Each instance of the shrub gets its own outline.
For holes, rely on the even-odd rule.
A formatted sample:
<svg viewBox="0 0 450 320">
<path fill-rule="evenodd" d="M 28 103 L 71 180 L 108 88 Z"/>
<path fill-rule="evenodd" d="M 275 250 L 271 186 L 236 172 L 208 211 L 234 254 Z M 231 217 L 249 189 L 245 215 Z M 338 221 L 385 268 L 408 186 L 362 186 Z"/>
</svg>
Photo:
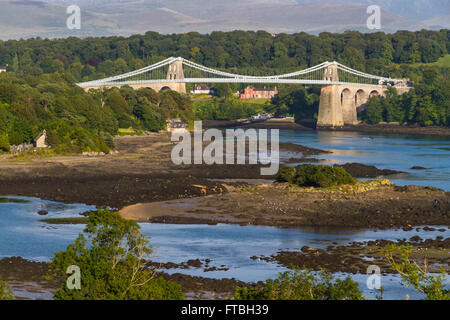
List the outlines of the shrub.
<svg viewBox="0 0 450 320">
<path fill-rule="evenodd" d="M 14 298 L 12 294 L 12 292 L 7 283 L 2 281 L 0 277 L 0 300 L 13 300 Z"/>
<path fill-rule="evenodd" d="M 284 166 L 280 169 L 280 173 L 277 179 L 280 182 L 289 182 L 289 183 L 304 187 L 328 187 L 346 184 L 354 184 L 356 181 L 346 170 L 340 167 L 336 167 L 321 165 L 302 165 L 295 168 Z"/>
<path fill-rule="evenodd" d="M 303 270 L 295 269 L 280 274 L 276 280 L 268 279 L 262 289 L 249 288 L 243 287 L 237 287 L 236 291 L 235 298 L 239 300 L 360 300 L 364 299 L 357 283 L 349 277 L 343 280 L 339 279 L 335 279 L 333 275 L 325 271 L 321 271 L 316 275 L 310 270 Z"/>
<path fill-rule="evenodd" d="M 277 178 L 277 182 L 288 182 L 292 184 L 296 182 L 295 181 L 296 170 L 294 167 L 285 165 L 280 168 L 280 170 L 279 174 Z"/>
</svg>

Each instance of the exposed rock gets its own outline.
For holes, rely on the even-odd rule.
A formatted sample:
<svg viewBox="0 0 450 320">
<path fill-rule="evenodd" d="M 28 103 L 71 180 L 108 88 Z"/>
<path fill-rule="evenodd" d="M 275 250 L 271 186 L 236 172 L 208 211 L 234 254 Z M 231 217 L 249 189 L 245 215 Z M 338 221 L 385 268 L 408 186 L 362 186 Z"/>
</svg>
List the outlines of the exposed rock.
<svg viewBox="0 0 450 320">
<path fill-rule="evenodd" d="M 380 176 L 384 176 L 404 173 L 404 172 L 386 169 L 379 169 L 374 166 L 372 166 L 356 163 L 347 163 L 343 165 L 334 165 L 343 168 L 355 178 L 375 178 Z"/>
</svg>

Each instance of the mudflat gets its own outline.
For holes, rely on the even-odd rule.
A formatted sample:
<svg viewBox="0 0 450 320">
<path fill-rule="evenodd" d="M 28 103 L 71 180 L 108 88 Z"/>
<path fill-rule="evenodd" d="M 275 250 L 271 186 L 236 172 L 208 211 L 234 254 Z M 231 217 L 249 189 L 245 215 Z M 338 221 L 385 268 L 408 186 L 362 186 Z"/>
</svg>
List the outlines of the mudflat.
<svg viewBox="0 0 450 320">
<path fill-rule="evenodd" d="M 422 225 L 450 225 L 450 194 L 434 188 L 413 186 L 399 187 L 392 185 L 384 185 L 378 182 L 365 182 L 353 187 L 347 186 L 339 188 L 320 189 L 302 188 L 285 184 L 263 184 L 239 186 L 224 185 L 228 192 L 194 199 L 186 199 L 139 204 L 124 208 L 120 212 L 123 217 L 143 222 L 176 223 L 206 223 L 210 224 L 225 223 L 263 225 L 283 227 L 314 226 L 353 227 L 378 228 L 407 227 Z"/>
<path fill-rule="evenodd" d="M 174 165 L 171 160 L 171 152 L 174 145 L 168 133 L 154 133 L 146 136 L 131 136 L 115 138 L 118 153 L 102 156 L 71 156 L 19 158 L 8 155 L 0 157 L 0 194 L 37 197 L 43 199 L 68 203 L 81 203 L 100 206 L 107 206 L 120 209 L 125 206 L 142 202 L 149 202 L 174 199 L 195 197 L 207 194 L 220 192 L 221 184 L 211 179 L 273 179 L 274 177 L 260 176 L 260 165 Z M 287 151 L 289 156 L 300 161 L 302 156 L 318 154 L 326 151 L 296 145 L 289 143 L 280 143 L 280 151 Z M 207 186 L 203 188 L 197 186 Z"/>
<path fill-rule="evenodd" d="M 269 184 L 253 185 L 255 179 L 271 180 L 275 177 L 260 176 L 260 165 L 174 165 L 170 158 L 173 143 L 168 133 L 156 133 L 145 136 L 121 137 L 115 140 L 118 153 L 104 156 L 73 156 L 38 158 L 16 158 L 4 155 L 0 161 L 0 194 L 38 197 L 44 199 L 69 203 L 80 203 L 121 209 L 124 216 L 135 220 L 172 223 L 217 223 L 221 222 L 283 226 L 338 226 L 383 227 L 417 225 L 449 225 L 449 194 L 433 188 L 413 187 L 398 187 L 389 185 L 363 186 L 361 190 L 311 190 L 279 184 Z M 322 154 L 328 151 L 281 142 L 279 150 L 288 152 L 290 161 L 294 157 L 301 163 L 301 156 Z M 357 166 L 358 172 L 366 169 Z"/>
</svg>

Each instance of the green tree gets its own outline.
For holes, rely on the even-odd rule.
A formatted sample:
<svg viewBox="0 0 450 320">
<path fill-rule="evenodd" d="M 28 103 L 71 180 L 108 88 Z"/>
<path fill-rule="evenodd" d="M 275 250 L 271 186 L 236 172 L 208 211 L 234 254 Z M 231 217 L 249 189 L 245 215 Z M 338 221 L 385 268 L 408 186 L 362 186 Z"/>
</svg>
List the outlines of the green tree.
<svg viewBox="0 0 450 320">
<path fill-rule="evenodd" d="M 7 152 L 11 151 L 10 150 L 10 144 L 8 136 L 6 133 L 0 133 L 0 151 Z"/>
<path fill-rule="evenodd" d="M 49 277 L 65 277 L 67 268 L 72 265 L 79 266 L 81 273 L 81 290 L 69 289 L 64 282 L 62 286 L 55 294 L 55 299 L 80 300 L 151 300 L 180 299 L 184 298 L 181 288 L 178 284 L 157 277 L 156 270 L 149 266 L 144 259 L 152 253 L 152 248 L 148 245 L 149 239 L 139 231 L 140 227 L 136 222 L 123 219 L 118 213 L 105 210 L 101 210 L 91 214 L 84 232 L 88 235 L 89 246 L 85 237 L 81 233 L 73 244 L 69 245 L 66 250 L 56 253 L 49 266 L 50 273 Z"/>
<path fill-rule="evenodd" d="M 439 275 L 430 274 L 427 268 L 427 263 L 426 258 L 421 267 L 418 262 L 411 259 L 412 247 L 408 246 L 388 245 L 382 250 L 392 269 L 399 273 L 406 287 L 412 287 L 417 291 L 426 295 L 426 300 L 450 300 L 450 291 L 444 287 L 448 275 L 443 267 Z M 397 257 L 400 255 L 399 260 Z"/>
<path fill-rule="evenodd" d="M 2 281 L 1 277 L 0 280 L 0 300 L 13 300 L 14 298 L 14 297 L 10 288 L 6 282 Z"/>
<path fill-rule="evenodd" d="M 131 114 L 132 110 L 125 99 L 120 93 L 118 90 L 112 90 L 108 95 L 105 104 L 107 106 L 115 113 L 118 115 L 123 114 Z"/>
<path fill-rule="evenodd" d="M 383 121 L 383 112 L 384 110 L 381 98 L 377 96 L 376 96 L 369 98 L 368 103 L 367 101 L 366 107 L 362 115 L 362 119 L 372 124 L 375 124 Z"/>
</svg>

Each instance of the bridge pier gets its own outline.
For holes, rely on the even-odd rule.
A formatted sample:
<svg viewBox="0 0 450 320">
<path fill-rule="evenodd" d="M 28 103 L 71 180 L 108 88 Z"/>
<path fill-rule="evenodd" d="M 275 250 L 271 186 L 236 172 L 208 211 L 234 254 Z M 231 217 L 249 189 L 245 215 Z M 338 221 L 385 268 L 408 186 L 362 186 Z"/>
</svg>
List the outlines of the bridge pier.
<svg viewBox="0 0 450 320">
<path fill-rule="evenodd" d="M 357 119 L 357 113 L 358 109 L 364 108 L 369 98 L 375 95 L 384 96 L 387 87 L 377 86 L 375 85 L 371 86 L 369 85 L 361 86 L 349 84 L 341 84 L 339 85 L 327 85 L 322 87 L 320 101 L 317 127 L 337 127 L 347 125 L 353 125 L 359 123 Z M 404 93 L 405 89 L 401 90 L 398 91 Z"/>
<path fill-rule="evenodd" d="M 358 85 L 346 84 L 337 85 L 333 84 L 322 86 L 317 125 L 317 127 L 337 127 L 347 125 L 357 124 L 357 108 L 363 108 L 369 97 L 376 94 L 376 95 L 383 96 L 386 88 L 374 85 L 362 86 Z M 337 63 L 332 63 L 324 69 L 324 73 L 323 80 L 331 82 L 339 82 L 339 76 Z"/>
<path fill-rule="evenodd" d="M 338 86 L 334 85 L 328 85 L 322 87 L 321 92 L 319 109 L 317 127 L 334 127 L 343 126 L 344 124 L 342 109 L 340 105 L 340 94 Z"/>
</svg>

